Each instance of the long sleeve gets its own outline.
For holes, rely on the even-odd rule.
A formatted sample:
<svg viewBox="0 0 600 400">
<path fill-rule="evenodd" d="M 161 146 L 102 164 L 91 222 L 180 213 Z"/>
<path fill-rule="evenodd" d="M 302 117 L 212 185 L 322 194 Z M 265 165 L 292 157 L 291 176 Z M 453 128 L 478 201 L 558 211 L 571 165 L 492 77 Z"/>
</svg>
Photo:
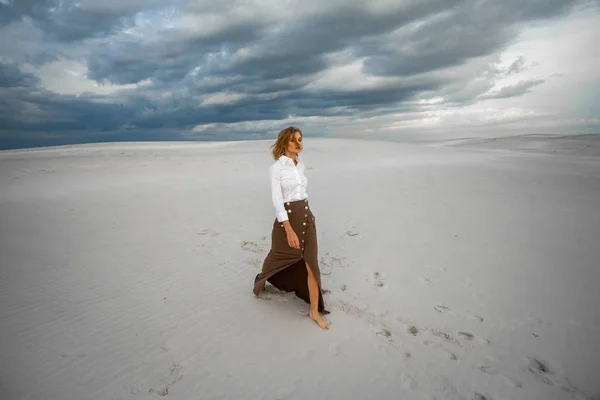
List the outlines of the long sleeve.
<svg viewBox="0 0 600 400">
<path fill-rule="evenodd" d="M 283 195 L 281 187 L 281 170 L 279 164 L 273 164 L 270 168 L 270 176 L 271 186 L 272 200 L 275 207 L 276 216 L 278 221 L 281 222 L 288 220 L 288 215 L 284 205 Z"/>
</svg>

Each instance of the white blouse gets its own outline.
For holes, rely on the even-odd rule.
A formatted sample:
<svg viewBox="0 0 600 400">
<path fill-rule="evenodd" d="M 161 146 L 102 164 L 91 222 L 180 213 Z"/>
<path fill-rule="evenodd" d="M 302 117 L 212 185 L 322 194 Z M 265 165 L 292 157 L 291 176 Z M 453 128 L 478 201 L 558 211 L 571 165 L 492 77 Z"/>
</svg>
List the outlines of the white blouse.
<svg viewBox="0 0 600 400">
<path fill-rule="evenodd" d="M 283 203 L 294 201 L 303 200 L 308 198 L 307 190 L 307 178 L 305 174 L 305 163 L 297 156 L 298 165 L 295 165 L 293 159 L 283 155 L 270 166 L 270 175 L 272 198 L 275 209 L 276 218 L 280 222 L 288 220 L 288 214 Z"/>
</svg>

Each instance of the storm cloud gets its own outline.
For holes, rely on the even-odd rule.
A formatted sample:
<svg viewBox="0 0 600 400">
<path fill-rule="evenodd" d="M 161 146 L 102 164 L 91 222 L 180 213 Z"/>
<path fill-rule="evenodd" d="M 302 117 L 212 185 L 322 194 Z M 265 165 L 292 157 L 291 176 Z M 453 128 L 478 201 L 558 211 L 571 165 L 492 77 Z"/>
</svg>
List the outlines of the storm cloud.
<svg viewBox="0 0 600 400">
<path fill-rule="evenodd" d="M 535 64 L 526 53 L 503 59 L 500 55 L 517 40 L 528 24 L 559 21 L 577 11 L 597 15 L 597 2 L 569 0 L 509 1 L 500 2 L 456 0 L 290 2 L 268 1 L 205 1 L 183 0 L 168 3 L 156 0 L 105 1 L 2 0 L 0 10 L 0 149 L 35 136 L 39 143 L 52 143 L 44 137 L 63 137 L 63 141 L 86 142 L 104 136 L 113 140 L 134 137 L 171 139 L 213 137 L 226 130 L 228 141 L 237 128 L 238 138 L 272 135 L 291 119 L 322 122 L 316 126 L 323 132 L 347 119 L 409 115 L 415 116 L 435 110 L 464 107 L 494 100 L 517 98 L 547 84 L 549 76 L 522 76 Z"/>
</svg>

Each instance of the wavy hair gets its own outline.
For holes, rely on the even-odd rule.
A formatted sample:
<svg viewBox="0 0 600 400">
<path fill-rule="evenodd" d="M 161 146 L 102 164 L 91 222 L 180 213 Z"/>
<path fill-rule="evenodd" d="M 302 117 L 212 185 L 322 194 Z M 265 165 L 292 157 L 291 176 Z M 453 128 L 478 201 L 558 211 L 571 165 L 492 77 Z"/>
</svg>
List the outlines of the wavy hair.
<svg viewBox="0 0 600 400">
<path fill-rule="evenodd" d="M 280 131 L 277 138 L 276 142 L 271 146 L 272 150 L 272 155 L 275 160 L 278 160 L 285 152 L 287 146 L 289 142 L 295 133 L 299 132 L 302 138 L 302 131 L 296 127 L 290 126 Z"/>
</svg>

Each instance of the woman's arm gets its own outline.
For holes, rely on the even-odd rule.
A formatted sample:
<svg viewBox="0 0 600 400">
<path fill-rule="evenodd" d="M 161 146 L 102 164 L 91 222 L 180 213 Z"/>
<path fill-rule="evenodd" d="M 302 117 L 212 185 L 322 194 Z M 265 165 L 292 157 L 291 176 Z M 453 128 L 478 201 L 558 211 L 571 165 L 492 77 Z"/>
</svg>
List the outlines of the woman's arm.
<svg viewBox="0 0 600 400">
<path fill-rule="evenodd" d="M 271 187 L 272 199 L 275 209 L 277 220 L 282 223 L 286 232 L 289 246 L 295 248 L 300 248 L 299 244 L 299 240 L 290 223 L 289 220 L 288 214 L 284 206 L 283 196 L 281 188 L 281 170 L 279 164 L 273 164 L 270 169 Z"/>
<path fill-rule="evenodd" d="M 273 164 L 270 168 L 270 178 L 272 199 L 275 209 L 276 217 L 279 222 L 287 222 L 287 225 L 289 225 L 289 221 L 288 214 L 284 206 L 283 195 L 281 187 L 281 170 L 279 164 Z"/>
</svg>

